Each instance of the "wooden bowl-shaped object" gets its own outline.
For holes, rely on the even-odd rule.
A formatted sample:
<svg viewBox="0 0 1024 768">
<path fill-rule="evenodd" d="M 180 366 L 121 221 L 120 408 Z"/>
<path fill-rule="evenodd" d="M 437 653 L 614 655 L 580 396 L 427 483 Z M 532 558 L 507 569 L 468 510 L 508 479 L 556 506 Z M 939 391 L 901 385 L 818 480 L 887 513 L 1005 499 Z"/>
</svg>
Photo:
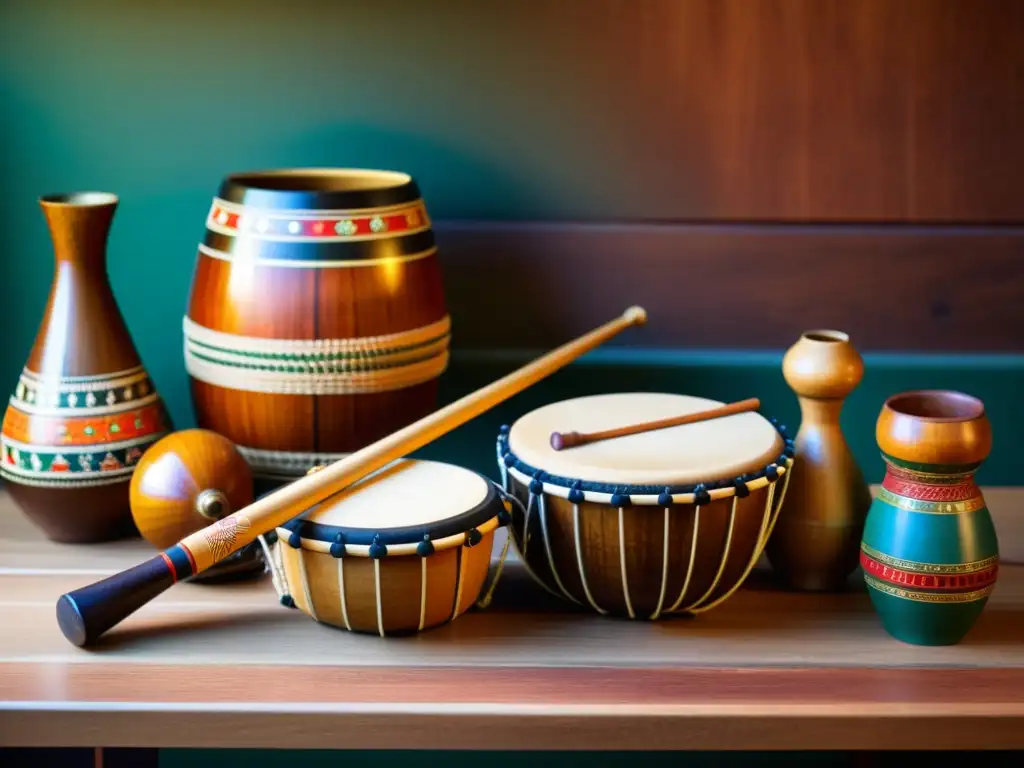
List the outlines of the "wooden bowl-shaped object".
<svg viewBox="0 0 1024 768">
<path fill-rule="evenodd" d="M 230 440 L 215 432 L 202 429 L 190 429 L 171 433 L 154 444 L 141 458 L 133 475 L 130 490 L 131 513 L 141 535 L 157 548 L 163 549 L 179 542 L 182 538 L 251 503 L 254 495 L 252 473 L 248 463 Z"/>
<path fill-rule="evenodd" d="M 919 390 L 901 393 L 889 398 L 883 406 L 876 424 L 876 439 L 881 450 L 885 455 L 903 464 L 974 469 L 988 457 L 992 446 L 992 430 L 982 401 L 964 393 L 941 390 Z"/>
</svg>

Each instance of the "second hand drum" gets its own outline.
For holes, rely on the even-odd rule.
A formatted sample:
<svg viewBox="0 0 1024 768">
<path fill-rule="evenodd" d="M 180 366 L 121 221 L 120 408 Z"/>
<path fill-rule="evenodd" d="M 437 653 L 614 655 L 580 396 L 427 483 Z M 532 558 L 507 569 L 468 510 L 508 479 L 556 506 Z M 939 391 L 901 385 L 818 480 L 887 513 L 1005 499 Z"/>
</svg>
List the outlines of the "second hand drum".
<svg viewBox="0 0 1024 768">
<path fill-rule="evenodd" d="M 701 613 L 723 602 L 743 583 L 759 558 L 776 519 L 791 472 L 793 448 L 782 427 L 756 412 L 738 413 L 717 419 L 639 433 L 562 450 L 551 447 L 551 434 L 569 432 L 589 433 L 711 409 L 723 402 L 678 394 L 622 393 L 583 397 L 550 404 L 524 415 L 510 427 L 503 427 L 496 443 L 504 487 L 519 503 L 513 506 L 510 533 L 533 578 L 555 595 L 601 614 L 651 620 L 678 613 Z"/>
</svg>

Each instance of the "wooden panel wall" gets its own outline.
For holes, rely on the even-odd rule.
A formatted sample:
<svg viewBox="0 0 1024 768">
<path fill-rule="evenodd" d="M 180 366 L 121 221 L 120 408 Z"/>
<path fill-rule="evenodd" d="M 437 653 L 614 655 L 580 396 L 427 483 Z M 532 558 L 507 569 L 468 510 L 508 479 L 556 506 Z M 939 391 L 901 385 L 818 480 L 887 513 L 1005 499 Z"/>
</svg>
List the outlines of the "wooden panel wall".
<svg viewBox="0 0 1024 768">
<path fill-rule="evenodd" d="M 544 79 L 579 83 L 569 103 L 595 118 L 579 135 L 577 153 L 593 149 L 588 177 L 606 205 L 602 215 L 571 222 L 445 222 L 440 233 L 459 347 L 546 347 L 593 327 L 630 302 L 649 308 L 653 324 L 628 344 L 698 348 L 781 348 L 807 328 L 825 327 L 845 329 L 862 350 L 1024 352 L 1024 17 L 1024 4 L 991 0 L 652 0 L 628 3 L 606 2 L 521 4 L 503 9 L 501 39 L 525 40 L 527 28 L 537 31 L 523 65 L 548 72 Z M 494 55 L 502 61 L 510 51 L 498 45 Z"/>
</svg>

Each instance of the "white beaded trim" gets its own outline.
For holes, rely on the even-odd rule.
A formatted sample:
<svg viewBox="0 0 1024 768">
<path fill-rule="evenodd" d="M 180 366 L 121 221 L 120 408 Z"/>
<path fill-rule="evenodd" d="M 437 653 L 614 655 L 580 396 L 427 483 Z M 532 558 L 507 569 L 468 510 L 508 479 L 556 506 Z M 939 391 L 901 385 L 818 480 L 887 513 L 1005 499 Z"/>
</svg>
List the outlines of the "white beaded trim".
<svg viewBox="0 0 1024 768">
<path fill-rule="evenodd" d="M 428 341 L 432 339 L 449 335 L 451 328 L 451 317 L 447 315 L 435 322 L 428 325 L 392 334 L 352 338 L 322 339 L 278 339 L 254 337 L 228 333 L 208 328 L 197 323 L 186 315 L 183 319 L 183 331 L 186 338 L 221 350 L 239 353 L 253 353 L 295 355 L 304 355 L 375 352 L 380 353 Z"/>
<path fill-rule="evenodd" d="M 363 372 L 383 371 L 387 368 L 395 368 L 404 362 L 408 365 L 444 353 L 448 346 L 448 337 L 443 337 L 425 345 L 403 350 L 387 351 L 372 355 L 354 355 L 339 357 L 290 358 L 284 357 L 270 359 L 255 357 L 252 353 L 213 349 L 199 345 L 187 338 L 185 344 L 186 354 L 213 364 L 220 363 L 249 370 L 252 364 L 275 368 L 283 374 L 287 368 L 302 368 L 301 373 L 314 374 L 331 374 L 338 373 L 353 374 Z"/>
<path fill-rule="evenodd" d="M 11 407 L 24 413 L 37 416 L 66 417 L 113 415 L 146 407 L 158 401 L 160 397 L 156 391 L 137 400 L 124 400 L 116 403 L 112 406 L 102 406 L 75 408 L 42 407 L 18 399 L 14 396 L 9 397 L 9 403 Z"/>
<path fill-rule="evenodd" d="M 439 377 L 448 366 L 451 319 L 446 315 L 430 325 L 393 334 L 370 337 L 337 339 L 267 339 L 229 334 L 201 326 L 186 316 L 183 320 L 185 364 L 187 372 L 196 379 L 218 386 L 245 391 L 280 394 L 340 395 L 387 391 L 410 387 Z M 270 370 L 256 370 L 249 365 L 267 365 Z M 263 355 L 279 355 L 283 359 L 267 360 Z M 351 357 L 340 359 L 327 359 L 332 355 L 346 355 Z"/>
<path fill-rule="evenodd" d="M 542 493 L 568 499 L 571 488 L 542 481 Z M 630 494 L 630 505 L 664 506 L 658 502 L 659 494 L 642 495 L 638 494 Z M 612 494 L 587 490 L 583 491 L 584 501 L 611 505 Z M 735 496 L 735 488 L 731 486 L 706 491 L 712 501 Z M 505 467 L 504 471 L 521 483 L 528 486 L 534 478 L 513 467 Z M 748 491 L 755 491 L 774 483 L 766 477 L 762 476 L 745 483 Z M 695 493 L 681 493 L 672 495 L 673 502 L 680 504 L 692 504 L 695 499 Z M 784 475 L 787 471 L 787 465 L 776 465 L 778 476 Z"/>
<path fill-rule="evenodd" d="M 318 453 L 294 452 L 251 448 L 235 444 L 237 449 L 250 465 L 254 472 L 267 472 L 288 475 L 302 475 L 314 466 L 328 465 L 348 456 L 348 453 Z"/>
<path fill-rule="evenodd" d="M 25 369 L 19 378 L 19 382 L 35 390 L 58 390 L 62 393 L 69 392 L 86 392 L 117 388 L 131 385 L 148 378 L 146 371 L 141 367 L 133 369 L 94 376 L 84 377 L 45 377 Z"/>
<path fill-rule="evenodd" d="M 228 366 L 197 359 L 186 350 L 186 372 L 194 378 L 216 386 L 243 391 L 274 394 L 317 395 L 346 395 L 390 391 L 414 386 L 439 377 L 447 367 L 449 356 L 447 351 L 425 361 L 395 368 L 355 373 L 284 373 L 273 371 L 256 371 Z"/>
</svg>

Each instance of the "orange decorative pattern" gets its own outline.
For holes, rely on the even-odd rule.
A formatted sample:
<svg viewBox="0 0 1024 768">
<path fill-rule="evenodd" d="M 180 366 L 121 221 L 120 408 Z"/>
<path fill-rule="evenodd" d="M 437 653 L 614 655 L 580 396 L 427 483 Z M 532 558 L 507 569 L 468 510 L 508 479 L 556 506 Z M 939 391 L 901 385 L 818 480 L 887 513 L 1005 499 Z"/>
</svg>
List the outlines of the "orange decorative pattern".
<svg viewBox="0 0 1024 768">
<path fill-rule="evenodd" d="M 21 443 L 54 447 L 65 446 L 87 446 L 135 439 L 166 431 L 168 427 L 162 402 L 157 401 L 147 406 L 127 411 L 90 416 L 73 417 L 29 415 L 13 406 L 7 409 L 3 422 L 2 431 L 5 437 Z"/>
</svg>

